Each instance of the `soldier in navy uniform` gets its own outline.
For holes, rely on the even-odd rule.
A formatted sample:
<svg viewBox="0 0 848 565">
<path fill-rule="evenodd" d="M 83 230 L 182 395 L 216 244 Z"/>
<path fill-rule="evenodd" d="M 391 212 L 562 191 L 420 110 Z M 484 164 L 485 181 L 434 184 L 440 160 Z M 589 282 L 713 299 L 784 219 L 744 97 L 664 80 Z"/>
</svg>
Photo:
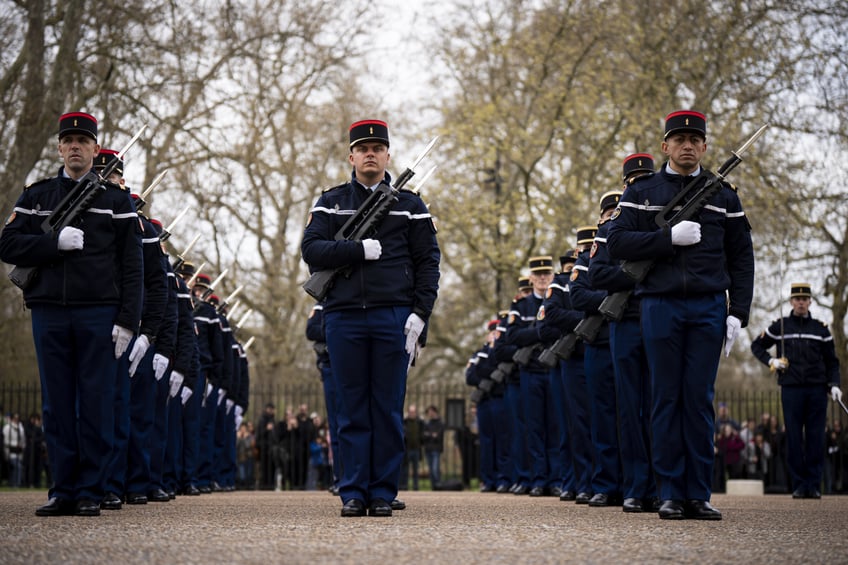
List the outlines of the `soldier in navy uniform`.
<svg viewBox="0 0 848 565">
<path fill-rule="evenodd" d="M 144 290 L 141 329 L 131 348 L 128 358 L 130 381 L 130 432 L 127 451 L 125 490 L 127 504 L 146 504 L 150 493 L 157 502 L 167 502 L 170 498 L 163 492 L 151 487 L 151 451 L 156 411 L 156 397 L 158 385 L 152 363 L 155 351 L 155 341 L 164 316 L 167 303 L 167 277 L 157 230 L 141 210 L 144 204 L 138 195 L 132 194 L 144 232 L 142 236 L 144 259 Z"/>
<path fill-rule="evenodd" d="M 634 513 L 657 510 L 659 506 L 650 458 L 650 382 L 640 327 L 640 298 L 631 293 L 625 310 L 620 319 L 609 323 L 610 341 L 615 377 L 616 402 L 618 413 L 618 430 L 622 469 L 621 480 L 624 512 Z M 606 247 L 606 237 L 610 222 L 603 222 L 599 227 L 592 249 L 588 274 L 593 288 L 606 290 L 609 294 L 631 291 L 636 287 L 631 278 L 621 271 L 619 262 L 610 260 Z M 636 179 L 654 172 L 654 159 L 650 154 L 638 153 L 627 156 L 623 163 L 624 189 Z"/>
<path fill-rule="evenodd" d="M 193 312 L 199 352 L 201 378 L 205 383 L 201 401 L 198 461 L 197 470 L 197 489 L 204 494 L 211 493 L 214 479 L 216 423 L 218 416 L 218 405 L 221 398 L 220 394 L 224 359 L 222 331 L 216 310 L 203 296 L 210 287 L 212 277 L 200 272 L 196 276 L 192 290 L 194 307 Z"/>
<path fill-rule="evenodd" d="M 158 232 L 141 210 L 143 203 L 137 195 L 131 194 L 142 228 L 142 247 L 144 270 L 142 313 L 140 332 L 131 345 L 129 356 L 120 360 L 115 401 L 115 440 L 105 484 L 106 493 L 100 507 L 104 509 L 120 509 L 125 495 L 128 503 L 139 504 L 147 502 L 147 491 L 150 487 L 150 450 L 149 437 L 154 425 L 155 383 L 152 364 L 157 336 L 164 319 L 167 302 L 166 278 Z M 128 191 L 123 178 L 123 162 L 114 150 L 102 149 L 95 159 L 94 168 L 100 172 L 117 160 L 108 180 Z"/>
<path fill-rule="evenodd" d="M 170 420 L 169 399 L 171 398 L 172 376 L 169 369 L 175 343 L 178 320 L 176 289 L 173 285 L 173 276 L 167 254 L 163 248 L 161 239 L 164 228 L 157 219 L 150 217 L 149 221 L 156 233 L 155 243 L 159 249 L 159 261 L 165 276 L 167 300 L 164 310 L 164 316 L 153 346 L 154 351 L 149 366 L 146 359 L 139 368 L 139 372 L 152 374 L 155 382 L 153 426 L 151 430 L 149 443 L 150 463 L 150 483 L 147 493 L 148 502 L 166 502 L 172 499 L 167 491 L 164 478 L 165 470 L 165 460 Z"/>
<path fill-rule="evenodd" d="M 702 183 L 710 173 L 699 165 L 707 149 L 705 115 L 687 109 L 667 115 L 662 151 L 669 159 L 658 173 L 638 180 L 628 186 L 610 224 L 606 243 L 612 260 L 655 260 L 654 265 L 635 290 L 641 297 L 642 333 L 652 381 L 652 456 L 661 506 L 658 512 L 661 519 L 682 519 L 721 520 L 722 514 L 710 504 L 714 445 L 714 387 L 723 341 L 727 355 L 741 328 L 747 324 L 753 291 L 754 263 L 750 226 L 734 187 L 726 183 L 693 218 L 660 228 L 655 221 L 656 213 L 692 181 Z"/>
<path fill-rule="evenodd" d="M 166 367 L 164 376 L 167 380 L 167 397 L 165 398 L 166 422 L 164 437 L 159 440 L 165 442 L 161 445 L 162 469 L 160 484 L 154 486 L 162 489 L 172 500 L 180 489 L 180 478 L 182 473 L 183 451 L 182 431 L 183 407 L 181 395 L 184 390 L 190 395 L 194 380 L 194 374 L 191 369 L 192 355 L 195 347 L 195 337 L 187 288 L 181 278 L 174 272 L 168 256 L 164 255 L 164 261 L 167 273 L 168 295 L 168 306 L 166 310 L 166 317 L 157 340 L 157 350 L 153 361 L 154 369 L 157 373 Z M 162 230 L 161 223 L 151 220 L 160 232 L 160 239 L 163 243 L 170 235 Z"/>
<path fill-rule="evenodd" d="M 142 271 L 141 228 L 128 194 L 110 182 L 96 197 L 79 224 L 46 234 L 40 225 L 81 178 L 90 171 L 100 147 L 97 142 L 97 120 L 88 113 L 74 112 L 59 117 L 58 152 L 64 163 L 57 176 L 29 185 L 19 198 L 0 236 L 0 260 L 17 266 L 39 268 L 35 280 L 23 290 L 26 304 L 32 313 L 32 327 L 41 380 L 43 421 L 53 484 L 48 494 L 49 502 L 35 510 L 38 516 L 68 515 L 99 516 L 104 493 L 104 477 L 112 447 L 114 428 L 113 412 L 118 365 L 138 327 L 141 315 Z"/>
<path fill-rule="evenodd" d="M 836 356 L 833 338 L 826 324 L 812 317 L 809 310 L 812 295 L 810 283 L 792 283 L 790 290 L 791 313 L 782 320 L 775 321 L 751 343 L 751 350 L 755 357 L 777 374 L 785 422 L 788 454 L 787 461 L 792 482 L 793 498 L 820 499 L 825 445 L 821 435 L 826 426 L 827 396 L 828 391 L 834 402 L 841 401 L 839 362 Z M 769 351 L 775 345 L 776 353 L 773 357 Z"/>
<path fill-rule="evenodd" d="M 559 258 L 560 272 L 554 276 L 553 282 L 549 285 L 543 305 L 546 317 L 541 322 L 539 333 L 545 348 L 549 348 L 561 337 L 563 330 L 570 332 L 582 317 L 579 313 L 571 309 L 568 293 L 568 283 L 577 255 L 574 250 L 570 250 Z M 568 402 L 560 359 L 556 359 L 551 369 L 551 392 L 556 412 L 558 426 L 556 431 L 559 443 L 557 462 L 554 467 L 560 469 L 559 496 L 561 501 L 573 501 L 576 497 L 574 468 L 569 436 L 569 421 L 566 407 Z"/>
<path fill-rule="evenodd" d="M 392 516 L 390 502 L 396 498 L 404 451 L 403 409 L 408 368 L 425 339 L 425 326 L 431 314 L 438 290 L 440 252 L 431 215 L 420 196 L 406 189 L 398 192 L 389 212 L 376 229 L 374 235 L 360 241 L 335 239 L 335 234 L 380 183 L 392 183 L 386 169 L 390 159 L 388 125 L 380 120 L 365 120 L 351 124 L 349 162 L 353 168 L 352 180 L 324 192 L 311 211 L 302 242 L 302 256 L 312 271 L 350 266 L 350 276 L 337 278 L 324 303 L 324 319 L 328 349 L 338 394 L 338 430 L 342 470 L 339 491 L 343 503 L 342 516 L 380 516 Z"/>
<path fill-rule="evenodd" d="M 549 256 L 538 256 L 529 259 L 530 281 L 533 291 L 517 301 L 513 306 L 505 337 L 506 343 L 519 349 L 536 346 L 527 364 L 519 365 L 522 407 L 525 419 L 526 441 L 530 464 L 530 496 L 558 496 L 562 493 L 559 486 L 561 471 L 557 466 L 559 449 L 559 434 L 551 431 L 557 429 L 555 418 L 556 409 L 551 392 L 550 370 L 538 362 L 538 356 L 542 349 L 539 331 L 539 321 L 544 319 L 544 310 L 542 306 L 548 286 L 553 281 L 553 259 Z"/>
<path fill-rule="evenodd" d="M 584 357 L 586 377 L 590 399 L 591 434 L 594 457 L 592 480 L 593 495 L 588 504 L 592 507 L 618 506 L 622 503 L 621 457 L 619 447 L 618 421 L 614 367 L 610 344 L 609 324 L 605 319 L 597 334 L 592 340 L 586 340 Z M 598 314 L 598 307 L 607 295 L 607 291 L 593 287 L 588 274 L 590 261 L 598 246 L 597 231 L 590 253 L 579 256 L 574 268 L 584 274 L 570 282 L 570 294 L 573 306 L 584 312 L 584 318 Z M 604 226 L 618 204 L 622 191 L 610 191 L 601 196 L 600 207 L 599 229 Z"/>
<path fill-rule="evenodd" d="M 235 460 L 235 452 L 234 403 L 230 395 L 233 385 L 234 371 L 233 344 L 232 329 L 226 315 L 226 308 L 220 308 L 220 298 L 215 294 L 211 294 L 207 299 L 213 308 L 218 321 L 218 326 L 221 336 L 221 369 L 216 402 L 216 411 L 212 463 L 212 480 L 210 487 L 213 492 L 218 492 L 234 490 L 229 488 L 229 476 L 234 480 Z"/>
<path fill-rule="evenodd" d="M 179 326 L 177 341 L 177 358 L 180 362 L 175 364 L 174 371 L 185 370 L 183 387 L 179 391 L 182 417 L 180 438 L 178 492 L 190 496 L 200 495 L 198 476 L 201 456 L 200 447 L 200 431 L 206 387 L 206 380 L 201 371 L 198 331 L 194 318 L 194 308 L 192 292 L 187 283 L 196 274 L 196 267 L 192 262 L 184 261 L 176 270 L 178 290 L 177 295 L 178 300 Z"/>
<path fill-rule="evenodd" d="M 491 492 L 506 493 L 511 485 L 508 472 L 509 462 L 507 416 L 504 400 L 505 383 L 501 382 L 493 382 L 490 377 L 496 366 L 492 352 L 494 344 L 500 334 L 498 330 L 499 320 L 495 319 L 488 322 L 486 344 L 474 354 L 466 366 L 466 384 L 475 387 L 479 392 L 479 399 L 476 403 L 479 429 L 480 471 L 481 492 Z"/>
<path fill-rule="evenodd" d="M 594 494 L 592 490 L 593 462 L 593 448 L 591 438 L 591 421 L 590 398 L 585 367 L 585 345 L 579 340 L 569 358 L 560 364 L 566 401 L 574 477 L 574 486 L 576 493 L 573 499 L 576 504 L 588 504 Z M 585 277 L 589 251 L 597 231 L 596 226 L 582 226 L 577 229 L 576 257 L 574 266 L 569 277 L 568 290 L 560 297 L 561 303 L 555 305 L 552 315 L 546 307 L 546 318 L 553 316 L 560 321 L 560 328 L 564 335 L 572 332 L 583 317 L 583 311 L 574 306 L 571 296 L 571 286 L 581 275 Z M 580 259 L 584 257 L 582 266 Z"/>
</svg>

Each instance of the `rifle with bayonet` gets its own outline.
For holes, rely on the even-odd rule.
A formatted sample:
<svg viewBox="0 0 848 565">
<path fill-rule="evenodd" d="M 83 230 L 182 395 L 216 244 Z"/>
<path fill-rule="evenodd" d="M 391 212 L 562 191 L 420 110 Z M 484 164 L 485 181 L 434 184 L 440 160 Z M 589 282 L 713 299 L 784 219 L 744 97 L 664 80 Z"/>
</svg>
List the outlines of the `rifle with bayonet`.
<svg viewBox="0 0 848 565">
<path fill-rule="evenodd" d="M 333 238 L 337 241 L 360 241 L 367 238 L 375 232 L 393 204 L 397 199 L 397 194 L 414 175 L 414 170 L 438 140 L 437 135 L 418 157 L 411 167 L 407 168 L 397 179 L 393 187 L 381 182 L 362 204 L 337 232 Z M 352 267 L 345 266 L 314 272 L 302 286 L 307 293 L 319 302 L 323 301 L 338 276 L 342 275 L 349 276 Z"/>
<path fill-rule="evenodd" d="M 764 124 L 738 149 L 713 173 L 703 169 L 701 173 L 691 181 L 668 203 L 657 214 L 654 219 L 658 227 L 662 229 L 669 228 L 683 221 L 689 220 L 702 210 L 711 198 L 719 192 L 729 173 L 743 160 L 742 156 L 755 141 L 762 135 L 769 124 Z M 610 321 L 619 321 L 623 315 L 632 290 L 615 292 L 607 296 L 599 307 L 600 314 Z M 620 269 L 637 284 L 643 280 L 656 262 L 652 258 L 638 261 L 623 261 Z M 691 193 L 691 198 L 683 202 Z"/>
<path fill-rule="evenodd" d="M 147 127 L 146 123 L 138 131 L 110 162 L 100 174 L 94 167 L 83 176 L 59 203 L 43 222 L 41 226 L 44 233 L 58 234 L 64 228 L 77 224 L 83 214 L 100 194 L 105 192 L 108 178 L 128 151 L 135 143 Z M 33 282 L 40 267 L 25 267 L 15 266 L 9 274 L 10 280 L 22 290 L 26 290 Z"/>
<path fill-rule="evenodd" d="M 224 309 L 228 307 L 230 303 L 243 289 L 243 285 L 239 285 L 236 289 L 219 304 L 216 309 L 217 313 L 222 313 Z M 252 310 L 248 311 L 252 313 Z M 229 313 L 232 315 L 232 312 Z"/>
<path fill-rule="evenodd" d="M 188 245 L 182 253 L 178 254 L 175 261 L 172 265 L 172 269 L 175 273 L 180 269 L 185 262 L 185 257 L 187 254 L 193 247 L 200 238 L 200 234 L 197 234 Z M 201 272 L 198 268 L 196 272 Z"/>
<path fill-rule="evenodd" d="M 213 293 L 215 288 L 220 282 L 228 273 L 228 269 L 225 269 L 215 280 L 211 282 L 209 286 L 204 290 L 201 296 L 197 298 L 196 303 L 194 309 L 194 314 L 198 314 L 200 308 L 202 303 L 206 301 Z M 192 280 L 195 279 L 200 270 L 199 268 L 197 272 L 192 278 Z"/>
</svg>

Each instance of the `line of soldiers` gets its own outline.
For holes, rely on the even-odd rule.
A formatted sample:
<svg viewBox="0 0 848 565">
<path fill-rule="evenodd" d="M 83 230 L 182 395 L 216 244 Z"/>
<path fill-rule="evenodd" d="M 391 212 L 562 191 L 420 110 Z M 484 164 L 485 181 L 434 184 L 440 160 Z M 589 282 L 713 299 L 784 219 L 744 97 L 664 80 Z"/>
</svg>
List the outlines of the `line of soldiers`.
<svg viewBox="0 0 848 565">
<path fill-rule="evenodd" d="M 700 175 L 699 159 L 705 149 L 706 121 L 700 112 L 682 111 L 667 115 L 663 151 L 670 160 L 657 172 L 651 154 L 633 153 L 623 161 L 624 190 L 607 192 L 600 197 L 598 224 L 578 228 L 576 249 L 560 257 L 561 272 L 554 277 L 552 256 L 530 258 L 530 290 L 521 290 L 505 316 L 489 323 L 488 343 L 471 358 L 466 371 L 466 383 L 475 387 L 480 427 L 482 491 L 550 496 L 594 507 L 621 506 L 626 513 L 657 512 L 662 519 L 721 520 L 721 513 L 709 504 L 710 488 L 703 482 L 712 461 L 712 397 L 720 347 L 727 327 L 727 351 L 747 318 L 754 271 L 749 229 L 732 187 L 722 183 L 700 219 L 658 228 L 652 220 L 676 191 L 703 186 L 709 174 Z M 655 260 L 657 267 L 641 280 L 624 270 L 626 261 Z M 706 263 L 706 255 L 727 256 L 729 275 Z M 737 248 L 722 249 L 721 231 L 736 233 Z M 614 316 L 604 309 L 604 302 L 615 295 L 624 299 Z M 620 227 L 616 256 L 607 247 L 608 231 Z M 680 368 L 696 362 L 698 369 Z M 712 277 L 701 274 L 712 267 Z"/>
<path fill-rule="evenodd" d="M 641 416 L 648 410 L 647 372 L 639 350 L 638 310 L 629 312 L 620 322 L 616 349 L 611 346 L 611 325 L 605 322 L 592 341 L 578 341 L 566 359 L 550 358 L 550 348 L 561 336 L 571 334 L 583 319 L 595 313 L 608 290 L 589 276 L 590 263 L 598 260 L 607 221 L 619 203 L 622 191 L 609 191 L 599 199 L 599 223 L 578 228 L 575 248 L 559 257 L 560 271 L 555 275 L 551 256 L 532 257 L 529 261 L 529 277 L 520 277 L 518 294 L 509 309 L 488 323 L 487 343 L 469 360 L 466 371 L 466 384 L 476 387 L 471 396 L 477 404 L 481 458 L 480 463 L 481 491 L 555 497 L 595 507 L 622 505 L 628 513 L 657 508 L 657 496 L 649 458 L 647 419 Z M 642 175 L 653 173 L 654 161 L 649 154 L 636 154 L 626 157 L 622 168 L 625 184 Z"/>
<path fill-rule="evenodd" d="M 170 235 L 160 222 L 144 214 L 145 201 L 125 187 L 123 153 L 99 147 L 97 121 L 90 113 L 74 112 L 60 116 L 58 139 L 63 165 L 58 176 L 33 183 L 24 190 L 0 236 L 0 259 L 38 273 L 22 287 L 26 304 L 32 310 L 33 330 L 41 378 L 45 436 L 53 484 L 48 492 L 49 502 L 35 510 L 38 516 L 74 515 L 97 516 L 101 509 L 118 510 L 125 503 L 167 502 L 177 495 L 234 490 L 236 470 L 235 435 L 247 407 L 249 382 L 246 348 L 237 341 L 226 316 L 230 305 L 213 294 L 214 283 L 180 255 L 172 265 L 163 245 Z M 53 231 L 44 229 L 42 221 L 61 209 L 75 209 L 73 220 Z M 78 206 L 78 201 L 88 198 L 87 206 Z"/>
</svg>

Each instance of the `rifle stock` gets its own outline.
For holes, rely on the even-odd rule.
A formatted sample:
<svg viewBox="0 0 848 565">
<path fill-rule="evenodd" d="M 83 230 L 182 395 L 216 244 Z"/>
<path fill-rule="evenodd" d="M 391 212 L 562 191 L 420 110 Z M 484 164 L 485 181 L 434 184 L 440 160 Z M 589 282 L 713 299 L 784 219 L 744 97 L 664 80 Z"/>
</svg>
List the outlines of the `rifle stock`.
<svg viewBox="0 0 848 565">
<path fill-rule="evenodd" d="M 503 382 L 506 378 L 512 371 L 514 367 L 514 364 L 510 362 L 500 362 L 494 372 L 490 376 L 491 380 L 497 383 Z"/>
</svg>

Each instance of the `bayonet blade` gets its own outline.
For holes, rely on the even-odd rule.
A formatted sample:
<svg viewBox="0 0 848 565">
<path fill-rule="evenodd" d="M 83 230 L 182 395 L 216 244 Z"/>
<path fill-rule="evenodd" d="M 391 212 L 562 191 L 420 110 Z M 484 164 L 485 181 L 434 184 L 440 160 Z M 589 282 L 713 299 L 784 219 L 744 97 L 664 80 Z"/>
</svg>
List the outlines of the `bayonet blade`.
<svg viewBox="0 0 848 565">
<path fill-rule="evenodd" d="M 163 178 L 167 173 L 169 169 L 167 168 L 158 174 L 150 184 L 147 189 L 144 190 L 141 195 L 141 199 L 144 200 L 154 189 L 161 182 Z"/>
</svg>

